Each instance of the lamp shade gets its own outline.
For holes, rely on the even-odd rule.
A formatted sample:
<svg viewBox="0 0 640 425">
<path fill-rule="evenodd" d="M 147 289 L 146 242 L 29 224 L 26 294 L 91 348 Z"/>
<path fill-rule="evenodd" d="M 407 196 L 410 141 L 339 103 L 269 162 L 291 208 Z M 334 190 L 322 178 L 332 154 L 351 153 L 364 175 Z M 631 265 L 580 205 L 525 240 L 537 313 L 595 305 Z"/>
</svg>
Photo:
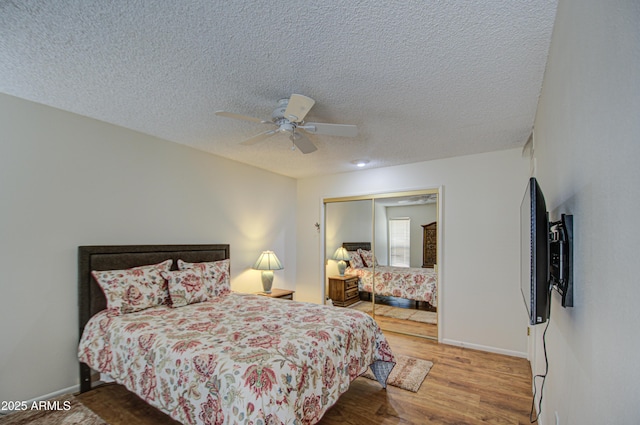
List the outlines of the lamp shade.
<svg viewBox="0 0 640 425">
<path fill-rule="evenodd" d="M 273 251 L 264 251 L 260 256 L 252 268 L 258 270 L 282 270 L 283 266 Z"/>
<path fill-rule="evenodd" d="M 333 256 L 334 261 L 335 260 L 350 261 L 350 255 L 348 251 L 343 247 L 339 247 L 335 252 Z"/>
</svg>

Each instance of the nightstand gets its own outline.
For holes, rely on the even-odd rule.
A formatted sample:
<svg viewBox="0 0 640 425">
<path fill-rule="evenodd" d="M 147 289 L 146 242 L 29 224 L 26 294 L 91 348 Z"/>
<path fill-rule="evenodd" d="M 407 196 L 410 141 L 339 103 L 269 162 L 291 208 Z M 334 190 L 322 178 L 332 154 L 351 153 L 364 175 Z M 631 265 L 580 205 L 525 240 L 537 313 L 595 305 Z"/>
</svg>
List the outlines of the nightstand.
<svg viewBox="0 0 640 425">
<path fill-rule="evenodd" d="M 286 290 L 282 289 L 272 288 L 270 295 L 264 292 L 259 292 L 256 294 L 273 298 L 279 298 L 284 299 L 293 300 L 293 295 L 295 291 L 291 290 Z"/>
<path fill-rule="evenodd" d="M 335 306 L 346 307 L 359 301 L 358 281 L 359 277 L 356 275 L 347 275 L 343 276 L 333 276 L 329 277 L 329 297 Z"/>
</svg>

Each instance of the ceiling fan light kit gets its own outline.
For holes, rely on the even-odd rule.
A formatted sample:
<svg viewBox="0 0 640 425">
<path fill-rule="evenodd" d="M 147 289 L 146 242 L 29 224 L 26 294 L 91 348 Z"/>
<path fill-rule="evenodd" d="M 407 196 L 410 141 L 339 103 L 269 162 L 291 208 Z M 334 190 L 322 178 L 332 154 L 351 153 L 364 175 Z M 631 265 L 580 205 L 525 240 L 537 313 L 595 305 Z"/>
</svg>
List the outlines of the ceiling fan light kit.
<svg viewBox="0 0 640 425">
<path fill-rule="evenodd" d="M 317 147 L 307 136 L 300 131 L 316 135 L 324 135 L 342 137 L 356 137 L 358 133 L 357 126 L 345 124 L 319 123 L 311 122 L 305 123 L 304 118 L 316 102 L 313 98 L 293 93 L 289 99 L 279 99 L 277 107 L 272 111 L 271 121 L 226 111 L 218 111 L 214 113 L 219 116 L 274 126 L 276 127 L 258 134 L 242 142 L 243 145 L 253 145 L 279 133 L 287 133 L 293 144 L 292 150 L 298 149 L 301 153 L 306 154 L 316 151 Z"/>
</svg>

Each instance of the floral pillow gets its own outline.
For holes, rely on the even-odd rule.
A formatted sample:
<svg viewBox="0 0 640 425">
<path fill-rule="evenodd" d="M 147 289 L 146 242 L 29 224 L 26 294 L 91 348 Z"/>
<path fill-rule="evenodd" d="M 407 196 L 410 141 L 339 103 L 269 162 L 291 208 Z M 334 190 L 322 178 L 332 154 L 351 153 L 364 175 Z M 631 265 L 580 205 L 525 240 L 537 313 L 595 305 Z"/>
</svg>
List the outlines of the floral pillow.
<svg viewBox="0 0 640 425">
<path fill-rule="evenodd" d="M 368 250 L 358 249 L 358 252 L 362 258 L 363 261 L 366 267 L 373 267 L 375 262 L 376 267 L 378 264 L 377 259 L 374 257 L 372 251 Z"/>
<path fill-rule="evenodd" d="M 178 307 L 209 300 L 209 292 L 205 283 L 204 278 L 200 269 L 192 269 L 173 271 L 166 271 L 161 273 L 162 277 L 167 280 L 169 293 L 172 307 Z"/>
<path fill-rule="evenodd" d="M 200 270 L 202 274 L 210 297 L 222 296 L 230 293 L 230 263 L 228 259 L 213 262 L 193 263 L 188 263 L 178 259 L 178 268 L 181 270 L 194 269 L 196 268 Z"/>
<path fill-rule="evenodd" d="M 135 312 L 159 305 L 168 304 L 169 297 L 167 283 L 160 273 L 171 269 L 172 260 L 167 260 L 159 264 L 142 266 L 121 270 L 92 271 L 91 274 L 103 291 L 106 297 L 108 313 L 113 316 Z"/>
<path fill-rule="evenodd" d="M 351 268 L 364 268 L 364 264 L 362 258 L 358 252 L 356 251 L 349 251 L 350 259 L 349 264 Z"/>
</svg>

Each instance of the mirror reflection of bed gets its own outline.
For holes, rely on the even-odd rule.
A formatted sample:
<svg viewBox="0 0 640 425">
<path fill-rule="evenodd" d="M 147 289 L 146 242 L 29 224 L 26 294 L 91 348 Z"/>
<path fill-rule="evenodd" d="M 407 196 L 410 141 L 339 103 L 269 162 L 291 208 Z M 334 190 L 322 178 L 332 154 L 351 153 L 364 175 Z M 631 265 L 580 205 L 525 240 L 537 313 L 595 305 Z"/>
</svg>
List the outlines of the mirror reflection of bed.
<svg viewBox="0 0 640 425">
<path fill-rule="evenodd" d="M 438 201 L 437 190 L 424 193 L 406 193 L 356 200 L 342 199 L 325 203 L 325 221 L 326 225 L 325 242 L 329 259 L 337 247 L 343 246 L 353 258 L 349 263 L 344 275 L 358 278 L 358 299 L 350 299 L 340 305 L 361 310 L 373 315 L 383 330 L 403 333 L 437 339 L 438 335 L 437 258 L 437 221 Z M 337 278 L 329 260 L 327 265 L 327 275 L 330 284 L 335 283 Z M 326 294 L 333 294 L 329 285 Z"/>
<path fill-rule="evenodd" d="M 359 262 L 354 268 L 351 261 L 344 274 L 359 276 L 358 286 L 360 302 L 348 306 L 368 313 L 375 312 L 375 318 L 383 329 L 433 338 L 437 338 L 437 308 L 436 273 L 434 267 L 416 267 L 412 264 L 388 266 L 378 259 L 377 250 L 374 261 L 370 242 L 344 242 L 343 246 L 355 258 L 359 255 L 364 258 L 362 266 Z M 375 298 L 375 303 L 370 302 Z"/>
</svg>

